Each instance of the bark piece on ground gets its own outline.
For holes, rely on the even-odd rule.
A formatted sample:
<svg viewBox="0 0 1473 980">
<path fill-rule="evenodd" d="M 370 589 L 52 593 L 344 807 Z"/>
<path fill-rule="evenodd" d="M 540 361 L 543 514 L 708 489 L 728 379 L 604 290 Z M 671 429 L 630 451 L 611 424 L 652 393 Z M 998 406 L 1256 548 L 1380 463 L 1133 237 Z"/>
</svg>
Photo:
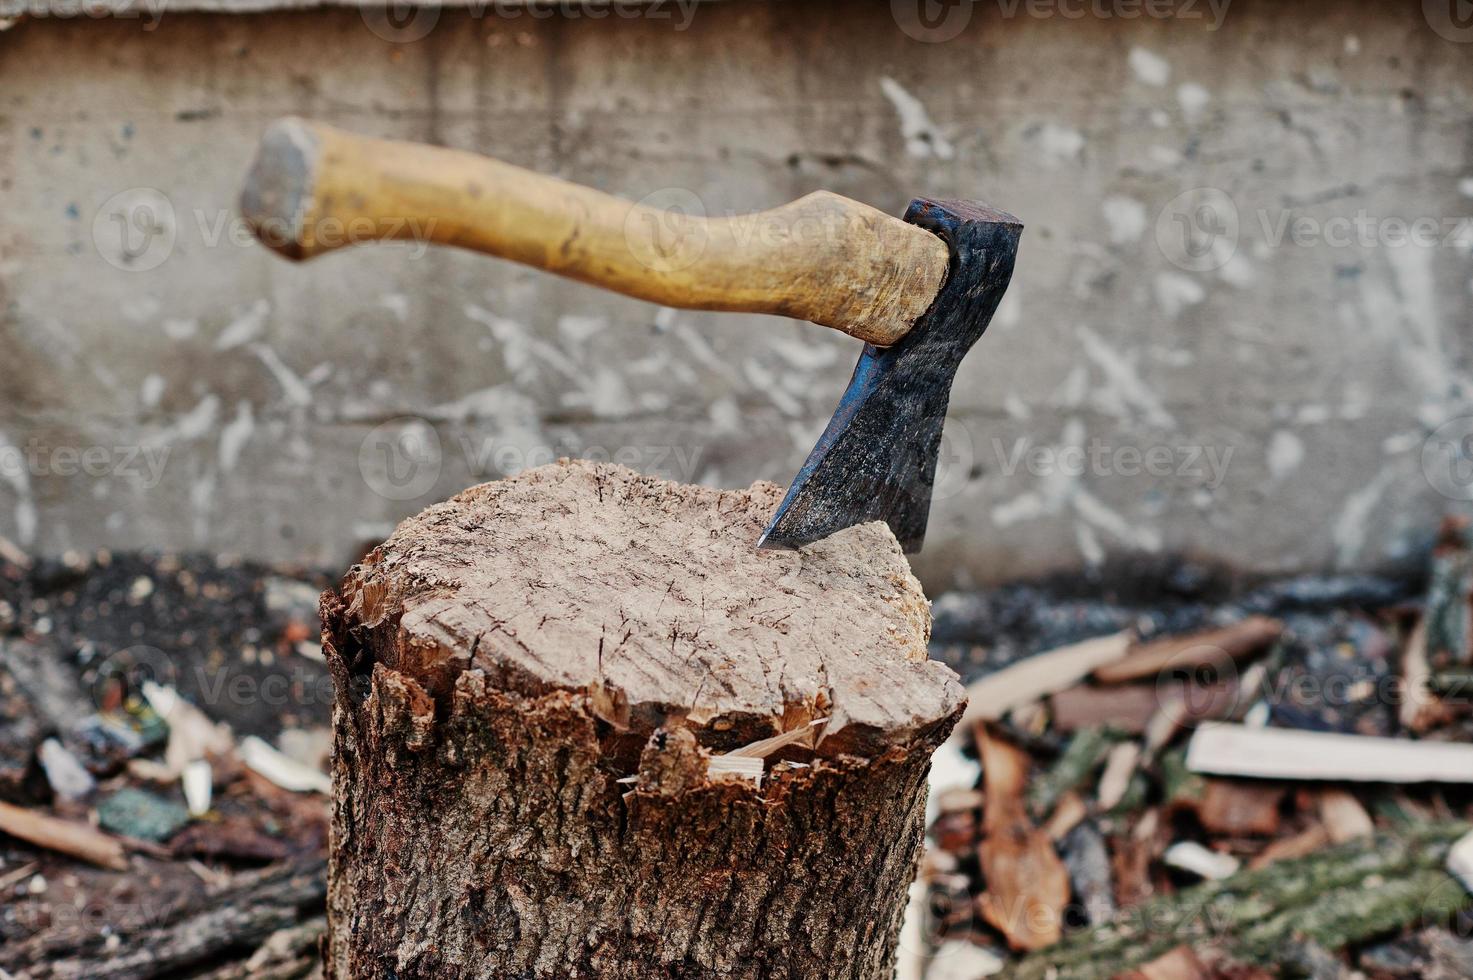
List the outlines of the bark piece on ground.
<svg viewBox="0 0 1473 980">
<path fill-rule="evenodd" d="M 103 931 L 84 915 L 78 929 L 48 932 L 0 949 L 0 966 L 24 980 L 144 980 L 168 976 L 195 975 L 203 968 L 217 969 L 222 962 L 247 958 L 273 935 L 320 916 L 326 887 L 326 866 L 321 860 L 298 865 L 279 865 L 236 877 L 223 890 L 203 897 L 175 900 L 165 895 L 139 897 L 138 902 L 156 902 L 157 908 L 135 925 Z M 273 975 L 263 972 L 233 974 L 255 978 Z"/>
<path fill-rule="evenodd" d="M 1089 925 L 1098 925 L 1112 920 L 1117 912 L 1114 893 L 1114 882 L 1110 858 L 1103 835 L 1092 822 L 1083 822 L 1072 829 L 1060 843 L 1074 898 Z"/>
<path fill-rule="evenodd" d="M 1256 836 L 1271 837 L 1277 833 L 1281 822 L 1280 808 L 1287 791 L 1285 787 L 1276 784 L 1224 779 L 1208 779 L 1200 802 L 1195 809 L 1205 829 L 1214 834 L 1233 836 Z"/>
<path fill-rule="evenodd" d="M 0 663 L 0 799 L 19 804 L 32 802 L 34 794 L 29 791 L 31 785 L 37 784 L 35 763 L 36 753 L 45 733 L 37 719 L 35 711 L 4 665 Z"/>
<path fill-rule="evenodd" d="M 920 850 L 928 759 L 961 712 L 963 690 L 952 671 L 928 660 L 929 607 L 890 530 L 881 523 L 854 527 L 794 553 L 752 548 L 783 491 L 769 484 L 724 492 L 645 478 L 618 466 L 560 463 L 472 489 L 407 521 L 324 598 L 324 650 L 338 685 L 328 975 L 470 975 L 656 977 L 815 975 L 870 980 L 892 972 L 900 917 Z M 711 776 L 709 758 L 825 719 L 812 748 L 799 741 L 769 756 L 762 784 Z"/>
<path fill-rule="evenodd" d="M 1470 903 L 1469 895 L 1442 867 L 1453 842 L 1469 828 L 1463 823 L 1424 825 L 1398 834 L 1382 834 L 1323 850 L 1308 857 L 1282 861 L 1155 899 L 1130 915 L 1135 928 L 1121 928 L 1117 922 L 1072 934 L 1052 949 L 1031 955 L 1004 974 L 1014 980 L 1104 980 L 1152 961 L 1182 945 L 1190 945 L 1200 956 L 1212 953 L 1263 966 L 1273 966 L 1291 942 L 1314 943 L 1331 950 L 1392 933 L 1408 925 L 1442 922 Z"/>
<path fill-rule="evenodd" d="M 1272 841 L 1249 862 L 1248 867 L 1254 870 L 1265 867 L 1277 861 L 1301 858 L 1317 852 L 1331 844 L 1330 835 L 1322 824 L 1315 823 L 1295 834 Z"/>
<path fill-rule="evenodd" d="M 1415 935 L 1396 939 L 1365 949 L 1358 958 L 1358 964 L 1362 971 L 1379 980 L 1464 980 L 1473 975 L 1473 940 L 1465 934 L 1455 934 L 1445 929 L 1433 928 L 1423 930 Z"/>
<path fill-rule="evenodd" d="M 979 900 L 980 910 L 987 921 L 1004 934 L 1013 949 L 1038 950 L 1058 941 L 1062 933 L 1064 911 L 1070 896 L 1069 875 L 1046 831 L 1032 825 L 1023 802 L 1031 758 L 1021 749 L 1001 738 L 984 725 L 977 728 L 979 756 L 982 760 L 985 801 L 982 841 L 978 851 L 986 889 Z"/>
<path fill-rule="evenodd" d="M 1156 686 L 1148 684 L 1097 686 L 1089 684 L 1077 684 L 1051 696 L 1049 702 L 1054 728 L 1066 733 L 1107 726 L 1125 733 L 1137 735 L 1145 731 L 1147 723 L 1159 708 L 1161 696 Z"/>
<path fill-rule="evenodd" d="M 1427 659 L 1433 669 L 1473 663 L 1473 524 L 1465 516 L 1450 516 L 1444 519 L 1433 555 L 1428 592 L 1425 600 L 1426 650 Z"/>
<path fill-rule="evenodd" d="M 1283 627 L 1278 620 L 1263 616 L 1251 616 L 1231 626 L 1184 635 L 1164 638 L 1136 645 L 1119 661 L 1100 666 L 1092 674 L 1101 683 L 1118 683 L 1156 678 L 1164 672 L 1179 672 L 1194 677 L 1202 670 L 1222 670 L 1243 661 L 1266 648 L 1281 635 Z"/>
</svg>

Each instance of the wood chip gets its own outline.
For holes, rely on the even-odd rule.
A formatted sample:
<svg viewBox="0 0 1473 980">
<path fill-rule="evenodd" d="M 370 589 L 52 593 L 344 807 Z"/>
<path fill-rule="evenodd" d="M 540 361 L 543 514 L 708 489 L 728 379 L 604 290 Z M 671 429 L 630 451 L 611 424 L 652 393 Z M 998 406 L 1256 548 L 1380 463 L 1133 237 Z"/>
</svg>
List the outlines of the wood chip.
<svg viewBox="0 0 1473 980">
<path fill-rule="evenodd" d="M 1447 870 L 1473 895 L 1473 831 L 1457 840 L 1450 849 L 1446 861 Z"/>
<path fill-rule="evenodd" d="M 1209 980 L 1214 974 L 1197 956 L 1189 946 L 1180 946 L 1136 969 L 1119 975 L 1115 980 Z"/>
<path fill-rule="evenodd" d="M 1211 833 L 1232 836 L 1258 836 L 1271 837 L 1278 833 L 1280 825 L 1280 806 L 1287 791 L 1283 786 L 1224 779 L 1208 779 L 1206 783 L 1202 799 L 1195 808 L 1203 827 Z"/>
<path fill-rule="evenodd" d="M 1141 757 L 1141 746 L 1135 742 L 1125 742 L 1113 747 L 1107 757 L 1097 792 L 1097 799 L 1100 808 L 1105 811 L 1112 810 L 1124 799 Z"/>
<path fill-rule="evenodd" d="M 1432 691 L 1430 669 L 1428 659 L 1428 629 L 1425 616 L 1420 618 L 1406 641 L 1401 660 L 1402 701 L 1398 709 L 1398 721 L 1408 731 L 1422 733 L 1434 727 L 1446 718 L 1441 701 Z"/>
<path fill-rule="evenodd" d="M 1211 850 L 1194 841 L 1181 841 L 1168 847 L 1163 857 L 1164 862 L 1170 866 L 1186 871 L 1208 880 L 1220 880 L 1231 876 L 1240 868 L 1241 862 L 1231 855 Z"/>
<path fill-rule="evenodd" d="M 1062 796 L 1044 826 L 1045 832 L 1055 841 L 1061 840 L 1066 835 L 1088 815 L 1088 806 L 1078 793 L 1068 792 Z"/>
<path fill-rule="evenodd" d="M 1118 906 L 1127 908 L 1135 906 L 1152 895 L 1154 890 L 1150 872 L 1152 864 L 1163 844 L 1158 810 L 1149 810 L 1129 828 L 1129 833 L 1113 840 L 1111 850 L 1113 875 L 1116 885 L 1116 901 Z"/>
<path fill-rule="evenodd" d="M 1067 871 L 1048 834 L 1034 826 L 1028 818 L 1023 796 L 1028 780 L 1031 758 L 1023 751 L 983 727 L 979 728 L 978 752 L 982 762 L 986 803 L 979 857 L 987 890 L 978 900 L 983 917 L 1003 933 L 1012 949 L 1037 950 L 1058 941 L 1062 934 L 1063 912 L 1071 894 Z"/>
<path fill-rule="evenodd" d="M 1157 690 L 1154 685 L 1122 685 L 1102 687 L 1085 684 L 1077 684 L 1053 695 L 1049 702 L 1054 727 L 1062 732 L 1069 733 L 1085 729 L 1107 726 L 1129 734 L 1142 734 L 1150 718 L 1156 713 L 1160 703 Z"/>
<path fill-rule="evenodd" d="M 32 564 L 32 559 L 26 551 L 5 536 L 0 535 L 0 559 L 8 562 L 24 570 L 28 570 Z"/>
<path fill-rule="evenodd" d="M 736 755 L 732 753 L 709 757 L 707 773 L 714 778 L 728 777 L 745 780 L 760 786 L 764 770 L 764 759 Z"/>
<path fill-rule="evenodd" d="M 245 765 L 277 786 L 292 792 L 315 792 L 327 795 L 331 794 L 331 779 L 326 774 L 306 766 L 287 756 L 257 736 L 249 736 L 240 743 L 239 754 Z"/>
<path fill-rule="evenodd" d="M 1370 835 L 1374 832 L 1374 824 L 1370 815 L 1356 797 L 1344 789 L 1330 788 L 1319 792 L 1317 801 L 1319 816 L 1332 843 L 1339 844 Z"/>
<path fill-rule="evenodd" d="M 181 776 L 182 789 L 190 815 L 196 817 L 205 815 L 211 809 L 213 790 L 213 770 L 208 760 L 200 759 L 187 764 Z"/>
<path fill-rule="evenodd" d="M 88 825 L 64 820 L 6 803 L 0 802 L 0 831 L 40 847 L 68 855 L 102 867 L 120 871 L 128 869 L 124 845 L 116 839 Z"/>
<path fill-rule="evenodd" d="M 1293 836 L 1281 838 L 1272 842 L 1250 861 L 1249 868 L 1254 869 L 1265 867 L 1277 861 L 1301 858 L 1316 852 L 1330 844 L 1330 835 L 1323 825 L 1315 824 Z"/>
<path fill-rule="evenodd" d="M 0 875 L 0 895 L 8 892 L 12 887 L 33 874 L 38 870 L 39 866 L 38 862 L 31 861 Z"/>
<path fill-rule="evenodd" d="M 1000 973 L 1006 966 L 1005 961 L 994 952 L 964 940 L 946 940 L 931 958 L 925 974 L 926 980 L 977 980 Z"/>
<path fill-rule="evenodd" d="M 1095 638 L 1028 657 L 969 685 L 967 689 L 968 705 L 958 731 L 966 731 L 978 722 L 999 719 L 1009 710 L 1071 687 L 1097 668 L 1120 659 L 1130 646 L 1131 635 L 1128 631 Z"/>
<path fill-rule="evenodd" d="M 229 726 L 215 723 L 204 712 L 184 698 L 173 688 L 148 681 L 143 684 L 143 693 L 149 704 L 168 725 L 169 733 L 164 756 L 164 765 L 171 779 L 178 779 L 192 762 L 204 759 L 208 756 L 228 754 L 234 749 L 233 737 Z"/>
<path fill-rule="evenodd" d="M 784 747 L 796 744 L 809 748 L 813 747 L 818 727 L 826 723 L 829 718 L 823 717 L 784 733 L 750 743 L 724 754 L 727 756 L 763 759 Z"/>
<path fill-rule="evenodd" d="M 1229 724 L 1210 724 L 1199 727 L 1189 741 L 1187 767 L 1195 772 L 1271 779 L 1406 783 L 1426 782 L 1473 783 L 1473 745 L 1274 728 L 1258 728 Z"/>
<path fill-rule="evenodd" d="M 1221 668 L 1246 659 L 1274 642 L 1282 632 L 1282 624 L 1277 620 L 1261 616 L 1252 616 L 1232 626 L 1157 640 L 1133 646 L 1122 660 L 1100 666 L 1092 672 L 1095 679 L 1103 683 L 1118 683 L 1158 677 L 1165 671 L 1186 673 L 1193 677 L 1202 669 Z"/>
<path fill-rule="evenodd" d="M 936 794 L 936 801 L 938 812 L 942 815 L 953 813 L 973 811 L 981 809 L 985 798 L 983 793 L 976 789 L 948 788 Z"/>
</svg>

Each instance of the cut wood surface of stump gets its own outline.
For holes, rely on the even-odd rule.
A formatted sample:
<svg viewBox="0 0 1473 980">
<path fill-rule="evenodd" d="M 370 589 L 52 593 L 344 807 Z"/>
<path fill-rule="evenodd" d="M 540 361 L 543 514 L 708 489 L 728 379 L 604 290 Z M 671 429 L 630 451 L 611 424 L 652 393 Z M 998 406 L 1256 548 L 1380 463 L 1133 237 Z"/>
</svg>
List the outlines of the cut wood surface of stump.
<svg viewBox="0 0 1473 980">
<path fill-rule="evenodd" d="M 562 462 L 464 492 L 408 520 L 324 597 L 325 649 L 337 683 L 328 955 L 329 977 L 641 978 L 674 977 L 886 978 L 893 975 L 900 918 L 920 848 L 928 758 L 960 714 L 964 693 L 952 671 L 928 659 L 929 607 L 887 526 L 857 526 L 797 552 L 753 550 L 782 493 L 771 484 L 724 492 L 646 478 L 619 466 Z M 792 738 L 761 760 L 760 783 L 710 759 L 785 734 Z M 749 770 L 771 745 L 735 753 Z"/>
</svg>

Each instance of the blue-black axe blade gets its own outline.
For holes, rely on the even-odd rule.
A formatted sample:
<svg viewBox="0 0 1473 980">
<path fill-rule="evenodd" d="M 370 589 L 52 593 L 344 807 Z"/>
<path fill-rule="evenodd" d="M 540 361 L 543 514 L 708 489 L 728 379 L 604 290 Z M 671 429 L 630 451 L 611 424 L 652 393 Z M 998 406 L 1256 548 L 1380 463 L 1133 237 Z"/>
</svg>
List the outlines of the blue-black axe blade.
<svg viewBox="0 0 1473 980">
<path fill-rule="evenodd" d="M 884 520 L 907 552 L 918 551 L 924 541 L 949 394 L 961 360 L 986 330 L 1009 283 L 1023 225 L 1012 215 L 977 202 L 917 200 L 907 209 L 905 220 L 935 233 L 948 245 L 951 254 L 947 279 L 928 311 L 902 340 L 886 349 L 867 344 L 836 412 L 758 542 L 760 548 L 798 548 L 856 524 Z"/>
</svg>

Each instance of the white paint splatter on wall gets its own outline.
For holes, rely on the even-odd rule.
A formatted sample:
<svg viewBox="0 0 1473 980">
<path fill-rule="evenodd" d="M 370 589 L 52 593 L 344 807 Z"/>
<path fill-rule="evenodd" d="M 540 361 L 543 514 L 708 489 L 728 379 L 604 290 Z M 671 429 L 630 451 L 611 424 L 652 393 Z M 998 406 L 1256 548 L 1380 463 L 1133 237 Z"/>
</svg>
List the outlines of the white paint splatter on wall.
<svg viewBox="0 0 1473 980">
<path fill-rule="evenodd" d="M 214 429 L 220 406 L 220 400 L 215 394 L 207 394 L 192 409 L 176 418 L 173 422 L 154 431 L 142 441 L 145 446 L 154 447 L 169 446 L 182 442 L 188 442 L 202 438 Z"/>
<path fill-rule="evenodd" d="M 1075 517 L 1074 528 L 1081 555 L 1088 564 L 1095 565 L 1104 560 L 1105 550 L 1096 532 L 1103 532 L 1127 547 L 1154 553 L 1160 551 L 1164 542 L 1155 527 L 1134 524 L 1100 500 L 1083 485 L 1083 469 L 1055 465 L 1038 475 L 1035 487 L 993 507 L 991 517 L 995 525 L 1002 528 L 1071 512 Z M 1057 459 L 1071 453 L 1083 460 L 1086 436 L 1085 427 L 1079 419 L 1071 418 L 1065 425 L 1059 445 L 1050 448 Z"/>
<path fill-rule="evenodd" d="M 913 95 L 892 78 L 885 76 L 879 79 L 879 85 L 886 98 L 890 101 L 899 117 L 902 138 L 910 155 L 919 158 L 933 157 L 943 160 L 951 160 L 955 153 L 953 145 L 931 119 L 924 105 Z"/>
<path fill-rule="evenodd" d="M 271 310 L 269 302 L 264 299 L 258 299 L 253 303 L 236 312 L 233 318 L 222 330 L 215 340 L 214 347 L 217 351 L 231 350 L 257 340 L 262 334 Z"/>
<path fill-rule="evenodd" d="M 1353 566 L 1364 548 L 1368 536 L 1369 524 L 1374 511 L 1394 479 L 1396 470 L 1393 466 L 1389 465 L 1382 468 L 1371 481 L 1348 496 L 1333 527 L 1332 538 L 1335 548 L 1337 566 L 1344 568 Z"/>
<path fill-rule="evenodd" d="M 143 407 L 151 409 L 158 407 L 166 387 L 165 378 L 155 373 L 151 373 L 144 378 L 140 388 L 140 402 Z"/>
<path fill-rule="evenodd" d="M 1177 100 L 1188 122 L 1197 120 L 1210 101 L 1211 97 L 1207 89 L 1203 86 L 1194 82 L 1187 82 L 1180 85 L 1177 90 Z"/>
<path fill-rule="evenodd" d="M 284 363 L 274 349 L 265 344 L 258 343 L 250 346 L 251 350 L 272 375 L 281 389 L 284 399 L 291 405 L 298 407 L 305 407 L 311 404 L 313 398 L 309 386 L 293 371 Z"/>
<path fill-rule="evenodd" d="M 1306 453 L 1302 440 L 1292 432 L 1280 429 L 1275 431 L 1270 438 L 1266 453 L 1266 462 L 1271 478 L 1276 481 L 1284 479 L 1300 465 Z"/>
<path fill-rule="evenodd" d="M 1125 244 L 1139 241 L 1147 228 L 1147 215 L 1145 207 L 1139 200 L 1119 195 L 1113 195 L 1105 198 L 1102 204 L 1102 210 L 1108 226 L 1110 241 L 1115 244 Z"/>
<path fill-rule="evenodd" d="M 1168 318 L 1175 318 L 1186 308 L 1202 302 L 1206 297 L 1205 289 L 1195 280 L 1183 274 L 1174 272 L 1163 272 L 1156 276 L 1154 282 L 1154 294 L 1158 305 Z"/>
<path fill-rule="evenodd" d="M 256 429 L 251 403 L 243 400 L 238 403 L 235 417 L 221 429 L 219 451 L 219 466 L 221 471 L 228 474 L 235 469 L 241 453 Z"/>
<path fill-rule="evenodd" d="M 35 543 L 39 524 L 38 515 L 30 484 L 28 469 L 23 455 L 4 433 L 0 431 L 0 478 L 11 488 L 16 498 L 14 514 L 18 544 L 29 546 Z"/>
<path fill-rule="evenodd" d="M 178 342 L 188 340 L 197 334 L 199 326 L 198 320 L 190 318 L 165 318 L 160 325 L 162 331 L 169 339 Z"/>
<path fill-rule="evenodd" d="M 1085 136 L 1076 129 L 1053 122 L 1047 122 L 1038 127 L 1034 132 L 1043 161 L 1051 167 L 1078 160 L 1086 144 Z"/>
<path fill-rule="evenodd" d="M 1142 379 L 1133 360 L 1108 345 L 1100 335 L 1086 325 L 1076 329 L 1085 353 L 1101 370 L 1105 378 L 1105 384 L 1090 388 L 1091 394 L 1102 409 L 1123 419 L 1129 418 L 1131 414 L 1127 409 L 1133 409 L 1147 424 L 1163 429 L 1175 429 L 1177 423 L 1160 399 Z"/>
<path fill-rule="evenodd" d="M 409 297 L 403 293 L 394 292 L 382 294 L 379 298 L 379 305 L 387 309 L 402 323 L 408 321 L 409 311 Z"/>
<path fill-rule="evenodd" d="M 1143 47 L 1137 46 L 1131 49 L 1128 56 L 1128 63 L 1135 77 L 1144 84 L 1155 86 L 1164 86 L 1169 79 L 1171 68 L 1169 63 L 1161 56 Z"/>
</svg>

